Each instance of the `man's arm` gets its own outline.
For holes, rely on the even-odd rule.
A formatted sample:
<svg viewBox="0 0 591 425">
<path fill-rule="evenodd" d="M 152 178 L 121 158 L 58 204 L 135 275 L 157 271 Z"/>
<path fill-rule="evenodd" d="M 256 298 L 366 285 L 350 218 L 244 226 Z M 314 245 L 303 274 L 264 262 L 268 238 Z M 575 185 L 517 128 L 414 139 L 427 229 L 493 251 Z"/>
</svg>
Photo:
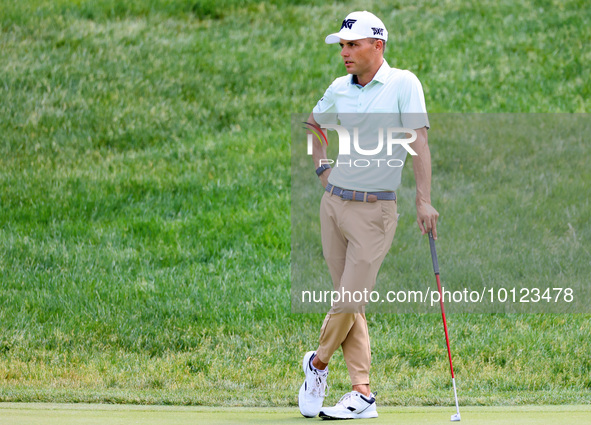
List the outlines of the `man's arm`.
<svg viewBox="0 0 591 425">
<path fill-rule="evenodd" d="M 327 158 L 326 146 L 320 143 L 320 142 L 317 138 L 313 137 L 313 146 L 312 155 L 314 163 L 314 170 L 319 167 L 320 160 Z M 331 169 L 327 169 L 319 177 L 323 187 L 327 188 L 326 187 L 328 183 L 328 178 L 331 172 Z M 309 117 L 307 122 L 319 127 L 321 126 L 315 121 L 313 113 L 311 113 Z M 312 133 L 309 130 L 308 133 Z"/>
<path fill-rule="evenodd" d="M 434 238 L 437 238 L 436 224 L 439 214 L 431 205 L 431 157 L 428 142 L 427 130 L 424 126 L 423 128 L 415 130 L 417 134 L 417 140 L 412 144 L 412 148 L 416 151 L 417 155 L 413 157 L 413 167 L 416 183 L 416 194 L 417 222 L 423 235 L 432 230 Z"/>
</svg>

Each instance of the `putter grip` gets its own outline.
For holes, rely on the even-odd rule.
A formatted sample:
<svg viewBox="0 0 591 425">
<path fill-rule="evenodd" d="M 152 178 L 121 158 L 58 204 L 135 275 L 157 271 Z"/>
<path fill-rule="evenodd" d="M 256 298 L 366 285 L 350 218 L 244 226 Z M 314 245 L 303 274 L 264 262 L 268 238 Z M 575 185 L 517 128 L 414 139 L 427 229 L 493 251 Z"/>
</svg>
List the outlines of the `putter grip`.
<svg viewBox="0 0 591 425">
<path fill-rule="evenodd" d="M 439 273 L 439 268 L 436 249 L 435 245 L 435 241 L 433 237 L 432 232 L 429 232 L 429 240 L 431 253 L 434 272 L 437 276 Z"/>
</svg>

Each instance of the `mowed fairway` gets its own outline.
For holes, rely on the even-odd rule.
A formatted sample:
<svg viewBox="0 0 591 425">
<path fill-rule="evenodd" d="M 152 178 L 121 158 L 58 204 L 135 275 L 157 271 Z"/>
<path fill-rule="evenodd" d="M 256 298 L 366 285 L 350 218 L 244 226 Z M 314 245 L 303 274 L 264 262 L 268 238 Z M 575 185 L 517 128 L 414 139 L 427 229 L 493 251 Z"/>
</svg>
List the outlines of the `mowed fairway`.
<svg viewBox="0 0 591 425">
<path fill-rule="evenodd" d="M 295 408 L 235 408 L 120 406 L 101 405 L 17 404 L 7 403 L 0 408 L 0 420 L 4 425 L 37 424 L 50 425 L 54 424 L 67 425 L 72 424 L 97 425 L 142 424 L 146 425 L 223 424 L 299 424 L 325 422 L 319 418 L 307 419 L 302 417 Z M 514 406 L 510 407 L 470 407 L 462 409 L 462 423 L 483 425 L 492 424 L 531 424 L 578 425 L 591 424 L 591 406 Z M 353 421 L 356 424 L 425 424 L 436 425 L 450 423 L 449 417 L 454 409 L 438 407 L 411 408 L 381 408 L 377 419 Z"/>
</svg>

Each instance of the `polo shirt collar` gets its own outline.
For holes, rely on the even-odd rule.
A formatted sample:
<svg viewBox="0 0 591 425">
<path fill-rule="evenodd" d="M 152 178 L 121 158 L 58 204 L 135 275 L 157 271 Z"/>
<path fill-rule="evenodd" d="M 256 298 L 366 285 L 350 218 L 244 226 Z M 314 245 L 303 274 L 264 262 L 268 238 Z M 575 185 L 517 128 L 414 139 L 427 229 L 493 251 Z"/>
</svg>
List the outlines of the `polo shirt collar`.
<svg viewBox="0 0 591 425">
<path fill-rule="evenodd" d="M 382 64 L 373 78 L 366 86 L 370 85 L 375 81 L 384 84 L 386 80 L 387 75 L 390 68 L 386 60 L 387 59 L 383 59 L 383 63 Z M 355 85 L 362 87 L 357 83 L 357 79 L 356 75 L 351 75 L 350 84 Z"/>
</svg>

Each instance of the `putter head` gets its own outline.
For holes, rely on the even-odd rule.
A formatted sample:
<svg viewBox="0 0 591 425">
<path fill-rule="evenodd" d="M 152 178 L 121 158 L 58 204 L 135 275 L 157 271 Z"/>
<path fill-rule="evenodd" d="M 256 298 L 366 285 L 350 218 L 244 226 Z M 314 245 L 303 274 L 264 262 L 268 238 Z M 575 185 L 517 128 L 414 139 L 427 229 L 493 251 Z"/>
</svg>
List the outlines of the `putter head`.
<svg viewBox="0 0 591 425">
<path fill-rule="evenodd" d="M 451 421 L 460 421 L 461 419 L 460 413 L 459 412 L 451 416 Z"/>
</svg>

